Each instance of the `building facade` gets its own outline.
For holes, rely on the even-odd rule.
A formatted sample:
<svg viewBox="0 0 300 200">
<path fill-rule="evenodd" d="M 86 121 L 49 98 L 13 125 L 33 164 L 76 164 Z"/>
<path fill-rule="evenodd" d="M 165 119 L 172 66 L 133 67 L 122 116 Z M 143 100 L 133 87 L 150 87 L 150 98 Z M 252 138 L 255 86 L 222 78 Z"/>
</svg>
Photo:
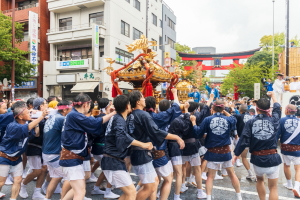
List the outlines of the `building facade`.
<svg viewBox="0 0 300 200">
<path fill-rule="evenodd" d="M 49 60 L 49 47 L 46 34 L 48 29 L 50 28 L 50 17 L 48 9 L 48 5 L 47 1 L 43 0 L 16 0 L 15 9 L 15 21 L 22 23 L 24 28 L 24 38 L 21 43 L 16 45 L 19 49 L 32 52 L 30 48 L 29 40 L 31 39 L 30 34 L 30 26 L 32 22 L 30 19 L 29 14 L 30 12 L 36 14 L 37 14 L 37 20 L 35 21 L 36 25 L 35 29 L 37 36 L 37 50 L 35 56 L 37 67 L 37 73 L 27 82 L 19 86 L 16 86 L 15 93 L 15 99 L 27 99 L 31 97 L 43 96 L 43 60 Z M 12 10 L 13 6 L 11 0 L 0 0 L 0 9 L 4 15 L 12 17 Z M 6 96 L 10 96 L 10 89 L 6 92 Z"/>
<path fill-rule="evenodd" d="M 91 0 L 87 1 L 77 0 L 47 0 L 49 6 L 50 16 L 50 27 L 47 34 L 50 47 L 50 61 L 44 61 L 44 88 L 43 96 L 46 97 L 52 95 L 61 96 L 65 99 L 73 99 L 79 92 L 86 92 L 94 99 L 101 97 L 111 98 L 111 92 L 112 86 L 110 77 L 104 69 L 110 65 L 104 59 L 111 58 L 117 61 L 112 66 L 117 70 L 141 52 L 135 52 L 131 53 L 127 51 L 126 45 L 131 44 L 135 39 L 139 39 L 142 34 L 146 35 L 149 40 L 155 40 L 158 44 L 163 33 L 162 28 L 163 1 L 159 0 Z M 157 59 L 163 66 L 163 53 L 162 48 L 158 47 L 152 47 L 158 54 Z M 120 87 L 125 94 L 132 88 L 128 83 L 120 82 Z"/>
</svg>

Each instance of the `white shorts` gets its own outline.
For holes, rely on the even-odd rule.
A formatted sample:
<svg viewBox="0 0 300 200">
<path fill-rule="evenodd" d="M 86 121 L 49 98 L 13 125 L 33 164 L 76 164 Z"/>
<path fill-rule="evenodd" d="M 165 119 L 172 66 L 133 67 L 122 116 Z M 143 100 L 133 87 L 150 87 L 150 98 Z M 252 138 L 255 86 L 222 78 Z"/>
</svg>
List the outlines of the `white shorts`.
<svg viewBox="0 0 300 200">
<path fill-rule="evenodd" d="M 208 161 L 207 164 L 207 168 L 215 170 L 225 169 L 233 166 L 232 163 L 232 161 L 230 160 L 228 161 L 222 162 L 218 162 Z"/>
<path fill-rule="evenodd" d="M 90 172 L 91 170 L 90 160 L 84 160 L 83 163 L 83 167 L 85 172 Z"/>
<path fill-rule="evenodd" d="M 113 170 L 103 170 L 103 172 L 108 182 L 112 185 L 113 185 L 117 188 L 125 187 L 130 185 L 132 184 L 132 180 L 128 172 L 127 172 L 123 170 L 111 171 Z"/>
<path fill-rule="evenodd" d="M 291 156 L 285 155 L 282 154 L 282 158 L 284 163 L 289 166 L 291 165 L 292 162 L 294 165 L 300 165 L 300 157 Z"/>
<path fill-rule="evenodd" d="M 78 166 L 68 167 L 62 167 L 62 172 L 63 170 L 64 176 L 65 178 L 70 181 L 73 180 L 82 180 L 80 179 L 84 180 L 85 179 L 85 175 L 83 165 L 76 165 Z"/>
<path fill-rule="evenodd" d="M 173 166 L 178 165 L 182 165 L 183 163 L 182 156 L 174 156 L 176 157 L 171 157 L 171 161 Z"/>
<path fill-rule="evenodd" d="M 199 154 L 200 153 L 196 153 L 196 154 L 189 156 L 182 156 L 182 159 L 184 163 L 187 162 L 188 162 L 192 165 L 190 166 L 200 166 L 201 164 L 201 160 Z"/>
<path fill-rule="evenodd" d="M 42 160 L 41 156 L 27 156 L 27 161 L 30 169 L 42 169 Z"/>
<path fill-rule="evenodd" d="M 203 146 L 202 145 L 199 149 L 199 153 L 200 157 L 203 156 L 204 156 L 204 154 L 208 151 L 206 150 L 208 149 Z"/>
<path fill-rule="evenodd" d="M 132 166 L 132 168 L 135 174 L 139 176 L 140 181 L 144 184 L 150 183 L 154 183 L 157 176 L 155 169 L 151 161 L 145 164 L 134 166 Z"/>
<path fill-rule="evenodd" d="M 173 174 L 173 167 L 171 162 L 170 160 L 167 164 L 161 167 L 155 168 L 155 170 L 157 174 L 158 175 L 162 177 L 166 177 L 170 175 L 172 172 Z"/>
<path fill-rule="evenodd" d="M 265 167 L 261 167 L 255 166 L 253 163 L 253 168 L 256 175 L 256 176 L 260 176 L 261 178 L 265 173 L 268 179 L 275 179 L 279 178 L 279 166 L 269 167 L 263 168 Z"/>
<path fill-rule="evenodd" d="M 95 160 L 99 161 L 99 162 L 101 166 L 101 161 L 103 157 L 103 155 L 93 155 L 94 159 L 97 159 Z"/>
<path fill-rule="evenodd" d="M 23 165 L 21 161 L 20 163 L 15 166 L 8 165 L 4 165 L 0 164 L 0 176 L 3 177 L 8 177 L 9 174 L 12 173 L 10 174 L 14 177 L 22 176 L 23 170 Z"/>
<path fill-rule="evenodd" d="M 59 160 L 53 161 L 51 160 L 58 159 L 56 158 L 60 155 L 56 154 L 42 154 L 43 160 L 44 162 L 47 166 L 49 173 L 49 174 L 51 178 L 62 178 L 64 175 L 62 169 L 62 168 L 59 164 Z"/>
</svg>

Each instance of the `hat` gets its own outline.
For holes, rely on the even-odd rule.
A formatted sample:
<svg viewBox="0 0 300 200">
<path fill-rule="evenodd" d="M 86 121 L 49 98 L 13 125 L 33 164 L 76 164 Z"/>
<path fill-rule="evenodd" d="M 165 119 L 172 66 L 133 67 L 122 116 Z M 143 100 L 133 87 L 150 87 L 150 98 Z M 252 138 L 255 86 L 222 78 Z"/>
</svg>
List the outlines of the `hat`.
<svg viewBox="0 0 300 200">
<path fill-rule="evenodd" d="M 282 73 L 277 73 L 277 76 L 284 76 L 284 74 Z"/>
<path fill-rule="evenodd" d="M 299 78 L 295 76 L 291 77 L 294 79 L 298 79 Z"/>
<path fill-rule="evenodd" d="M 259 99 L 254 99 L 253 102 L 257 102 L 258 100 Z"/>
<path fill-rule="evenodd" d="M 43 104 L 45 100 L 46 99 L 40 97 L 33 100 L 33 106 L 34 108 L 32 109 L 37 110 L 38 110 L 39 106 Z"/>
<path fill-rule="evenodd" d="M 57 106 L 58 102 L 59 101 L 51 101 L 48 106 L 50 108 L 55 108 Z"/>
</svg>

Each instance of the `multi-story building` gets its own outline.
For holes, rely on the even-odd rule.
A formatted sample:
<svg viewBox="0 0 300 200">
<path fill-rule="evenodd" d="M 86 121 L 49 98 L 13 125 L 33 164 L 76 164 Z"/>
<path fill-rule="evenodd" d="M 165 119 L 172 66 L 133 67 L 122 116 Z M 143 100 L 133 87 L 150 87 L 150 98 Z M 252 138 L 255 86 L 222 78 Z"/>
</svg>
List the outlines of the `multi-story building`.
<svg viewBox="0 0 300 200">
<path fill-rule="evenodd" d="M 30 45 L 29 42 L 31 38 L 30 35 L 30 25 L 34 22 L 30 21 L 29 12 L 37 14 L 37 18 L 35 21 L 36 25 L 35 29 L 37 36 L 37 50 L 34 58 L 37 65 L 37 73 L 35 73 L 29 82 L 27 82 L 19 86 L 16 86 L 15 94 L 15 98 L 18 99 L 24 98 L 25 99 L 32 97 L 43 96 L 43 60 L 49 60 L 49 47 L 46 34 L 50 26 L 49 14 L 48 7 L 48 3 L 44 0 L 16 0 L 15 7 L 15 21 L 22 23 L 24 28 L 24 38 L 21 43 L 16 45 L 19 49 L 32 52 L 30 49 Z M 12 10 L 13 6 L 11 0 L 0 0 L 0 9 L 2 13 L 8 16 L 12 17 Z M 6 95 L 9 96 L 9 90 Z"/>
<path fill-rule="evenodd" d="M 87 92 L 94 100 L 98 96 L 111 98 L 111 82 L 110 77 L 103 69 L 110 65 L 103 58 L 111 58 L 117 61 L 113 65 L 114 69 L 118 69 L 130 61 L 133 57 L 138 55 L 139 52 L 128 53 L 126 46 L 132 43 L 135 39 L 139 39 L 142 34 L 146 35 L 149 40 L 154 40 L 159 42 L 162 37 L 162 19 L 163 8 L 161 0 L 91 0 L 87 1 L 77 0 L 47 0 L 49 6 L 50 16 L 50 28 L 47 33 L 50 46 L 50 61 L 44 61 L 44 96 L 54 95 L 61 96 L 66 99 L 71 99 L 80 92 Z M 163 65 L 162 51 L 160 47 L 152 47 L 158 54 L 157 59 Z M 130 85 L 121 81 L 119 85 L 125 94 L 128 89 L 133 89 Z"/>
</svg>

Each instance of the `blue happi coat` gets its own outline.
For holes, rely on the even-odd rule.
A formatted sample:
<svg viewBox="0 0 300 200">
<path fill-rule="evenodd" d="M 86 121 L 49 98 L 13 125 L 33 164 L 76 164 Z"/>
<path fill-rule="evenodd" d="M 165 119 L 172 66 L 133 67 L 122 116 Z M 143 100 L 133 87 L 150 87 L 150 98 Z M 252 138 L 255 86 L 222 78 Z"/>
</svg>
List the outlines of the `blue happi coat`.
<svg viewBox="0 0 300 200">
<path fill-rule="evenodd" d="M 232 144 L 231 143 L 230 137 L 231 131 L 236 129 L 236 118 L 232 116 L 228 117 L 220 113 L 215 113 L 215 114 L 211 116 L 204 119 L 200 126 L 195 125 L 194 128 L 194 134 L 196 138 L 202 138 L 205 133 L 207 133 L 207 135 L 205 139 L 204 145 L 207 149 L 216 147 L 220 147 L 228 145 Z M 204 157 L 205 160 L 215 162 L 223 162 L 231 160 L 232 157 L 230 152 L 228 153 L 222 154 L 218 154 L 207 151 Z"/>
<path fill-rule="evenodd" d="M 96 134 L 100 135 L 103 121 L 102 118 L 87 117 L 81 113 L 79 113 L 74 107 L 71 112 L 67 115 L 65 120 L 61 138 L 62 147 L 78 155 L 83 157 L 87 157 L 88 155 L 87 145 L 88 141 L 87 133 L 92 134 Z M 60 160 L 59 162 L 60 166 L 66 167 L 70 167 L 79 165 L 83 164 L 83 161 L 79 159 L 71 159 L 67 160 Z"/>
<path fill-rule="evenodd" d="M 246 147 L 249 147 L 249 152 L 251 153 L 255 151 L 274 149 L 278 148 L 277 147 L 277 133 L 279 126 L 279 122 L 281 114 L 281 109 L 279 103 L 274 103 L 272 114 L 272 116 L 270 117 L 264 114 L 258 114 L 255 118 L 251 119 L 246 123 L 238 143 L 234 151 L 235 155 L 238 156 L 241 154 Z M 261 167 L 269 167 L 278 166 L 282 162 L 280 157 L 278 153 L 274 154 L 261 156 L 257 156 L 252 154 L 250 162 L 255 165 Z"/>
<path fill-rule="evenodd" d="M 280 138 L 280 142 L 283 143 L 290 138 L 291 134 L 292 135 L 299 125 L 300 119 L 296 118 L 296 116 L 294 115 L 287 115 L 287 116 L 281 119 L 280 120 L 280 124 L 278 132 L 277 137 Z M 281 150 L 281 153 L 284 155 L 299 157 L 300 157 L 300 151 L 287 151 Z M 300 132 L 298 132 L 297 136 L 292 139 L 288 144 L 295 145 L 300 145 Z"/>
</svg>

